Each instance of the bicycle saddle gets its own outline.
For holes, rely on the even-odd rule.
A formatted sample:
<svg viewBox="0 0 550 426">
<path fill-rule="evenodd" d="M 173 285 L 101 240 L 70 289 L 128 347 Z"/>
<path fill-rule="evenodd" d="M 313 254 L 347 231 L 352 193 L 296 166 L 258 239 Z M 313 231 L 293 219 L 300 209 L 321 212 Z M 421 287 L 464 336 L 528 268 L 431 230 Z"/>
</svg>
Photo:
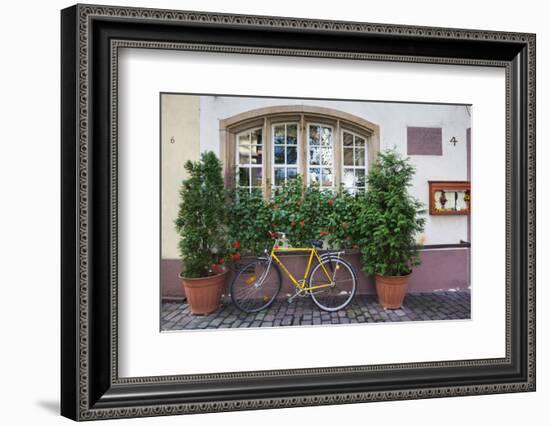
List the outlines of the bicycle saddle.
<svg viewBox="0 0 550 426">
<path fill-rule="evenodd" d="M 319 240 L 313 239 L 308 239 L 310 240 L 306 240 L 306 242 L 311 244 L 313 246 L 317 248 L 322 248 L 323 246 L 323 242 Z"/>
</svg>

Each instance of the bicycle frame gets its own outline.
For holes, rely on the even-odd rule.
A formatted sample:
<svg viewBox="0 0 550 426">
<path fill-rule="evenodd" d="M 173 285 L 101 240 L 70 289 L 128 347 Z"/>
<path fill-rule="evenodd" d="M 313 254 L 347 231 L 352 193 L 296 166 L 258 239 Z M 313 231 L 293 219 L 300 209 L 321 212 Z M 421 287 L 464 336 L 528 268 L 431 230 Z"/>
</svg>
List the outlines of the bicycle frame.
<svg viewBox="0 0 550 426">
<path fill-rule="evenodd" d="M 311 240 L 312 247 L 307 248 L 299 247 L 289 247 L 284 243 L 286 239 L 284 233 L 276 233 L 283 236 L 275 240 L 271 250 L 266 248 L 263 255 L 243 266 L 235 277 L 231 286 L 231 297 L 236 306 L 245 312 L 256 312 L 271 305 L 281 290 L 282 279 L 282 273 L 288 276 L 296 291 L 287 298 L 289 304 L 297 297 L 311 296 L 313 300 L 321 309 L 333 312 L 343 308 L 349 304 L 356 291 L 356 277 L 352 266 L 340 257 L 343 251 L 335 251 L 318 253 L 318 244 L 315 240 Z M 299 279 L 290 272 L 283 262 L 284 257 L 280 256 L 282 252 L 293 252 L 305 254 L 308 258 L 303 277 Z M 341 290 L 336 278 L 337 272 L 342 268 L 349 270 L 352 286 L 350 290 Z M 271 283 L 274 287 L 269 296 L 261 290 L 269 275 L 275 269 L 276 277 Z M 329 305 L 318 296 L 319 293 L 324 293 L 324 289 L 330 289 L 329 299 Z M 252 300 L 260 302 L 260 306 L 253 308 L 247 305 L 241 305 L 243 301 Z M 343 294 L 346 299 L 337 306 L 331 306 L 336 299 L 340 299 Z M 322 270 L 320 280 L 311 276 L 312 272 Z M 337 289 L 336 293 L 332 294 L 332 289 Z M 239 295 L 234 292 L 234 286 Z"/>
<path fill-rule="evenodd" d="M 274 260 L 281 269 L 289 278 L 294 285 L 301 291 L 311 291 L 332 286 L 334 284 L 333 280 L 323 264 L 322 260 L 315 247 L 309 248 L 278 247 L 277 243 L 275 243 L 270 254 L 270 262 Z M 289 271 L 277 255 L 277 252 L 285 252 L 283 251 L 304 252 L 309 253 L 308 263 L 302 280 L 300 281 Z M 306 280 L 313 264 L 315 258 L 319 263 L 329 282 L 324 284 L 306 287 Z"/>
</svg>

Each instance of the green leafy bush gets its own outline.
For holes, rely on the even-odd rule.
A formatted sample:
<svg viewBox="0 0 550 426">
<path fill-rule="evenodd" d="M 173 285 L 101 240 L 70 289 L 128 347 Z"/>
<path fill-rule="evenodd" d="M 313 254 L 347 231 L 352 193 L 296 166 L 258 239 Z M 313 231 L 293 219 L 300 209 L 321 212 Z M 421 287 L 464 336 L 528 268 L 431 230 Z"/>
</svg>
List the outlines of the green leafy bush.
<svg viewBox="0 0 550 426">
<path fill-rule="evenodd" d="M 233 250 L 231 258 L 238 257 L 234 260 L 239 260 L 241 251 L 247 254 L 261 254 L 264 249 L 272 246 L 272 240 L 269 231 L 271 229 L 272 217 L 272 213 L 269 205 L 264 199 L 262 192 L 258 190 L 250 192 L 246 189 L 237 189 L 231 194 L 229 208 L 229 242 Z"/>
<path fill-rule="evenodd" d="M 303 222 L 303 226 L 299 228 L 301 231 L 299 243 L 303 246 L 309 246 L 304 240 L 311 239 L 327 240 L 330 234 L 328 218 L 333 209 L 332 200 L 333 195 L 331 191 L 323 190 L 318 184 L 314 183 L 305 188 L 303 194 L 303 202 L 300 209 Z"/>
<path fill-rule="evenodd" d="M 285 182 L 282 187 L 274 189 L 270 203 L 271 214 L 272 232 L 284 232 L 290 244 L 297 247 L 302 245 L 305 238 L 309 235 L 306 227 L 304 227 L 305 219 L 303 211 L 304 191 L 304 187 L 301 175 L 296 178 Z"/>
<path fill-rule="evenodd" d="M 232 198 L 232 204 L 230 208 L 230 230 L 231 240 L 239 242 L 245 251 L 256 254 L 271 246 L 274 232 L 284 232 L 290 245 L 297 247 L 310 246 L 306 241 L 312 239 L 325 240 L 330 248 L 343 249 L 356 247 L 358 231 L 355 220 L 362 198 L 342 190 L 337 193 L 321 189 L 318 184 L 304 185 L 302 177 L 299 176 L 295 179 L 285 182 L 283 186 L 275 189 L 270 200 L 266 202 L 259 192 L 249 194 L 245 192 L 236 193 Z"/>
<path fill-rule="evenodd" d="M 242 253 L 258 255 L 273 244 L 274 232 L 284 232 L 287 236 L 289 244 L 296 247 L 308 246 L 307 239 L 323 239 L 331 249 L 343 249 L 360 248 L 365 272 L 386 275 L 404 275 L 419 261 L 414 236 L 422 230 L 425 220 L 417 216 L 422 205 L 408 195 L 407 189 L 414 174 L 414 168 L 394 151 L 380 153 L 377 164 L 368 172 L 368 192 L 350 193 L 342 188 L 336 192 L 320 188 L 317 184 L 306 186 L 300 176 L 275 189 L 270 200 L 266 200 L 260 191 L 235 190 L 230 197 L 226 197 L 219 159 L 211 152 L 204 153 L 199 162 L 186 162 L 185 167 L 189 177 L 184 181 L 180 192 L 181 202 L 176 227 L 180 236 L 179 248 L 183 263 L 183 275 L 190 278 L 206 276 L 213 273 L 216 265 L 239 260 Z"/>
<path fill-rule="evenodd" d="M 339 192 L 332 198 L 328 201 L 331 206 L 330 210 L 327 214 L 325 220 L 329 234 L 327 236 L 329 247 L 336 249 L 354 249 L 358 247 L 358 242 L 361 234 L 358 224 L 358 220 L 364 200 L 364 193 L 350 193 L 342 187 Z"/>
<path fill-rule="evenodd" d="M 303 183 L 302 177 L 298 176 L 297 178 L 286 182 L 282 187 L 275 190 L 271 201 L 272 215 L 272 226 L 279 232 L 284 232 L 287 236 L 290 245 L 297 247 L 310 246 L 305 240 L 314 239 L 325 239 L 328 234 L 326 217 L 332 208 L 329 202 L 331 194 L 320 189 L 319 185 L 313 184 L 306 187 Z"/>
<path fill-rule="evenodd" d="M 213 266 L 225 262 L 223 255 L 226 248 L 225 225 L 227 216 L 225 194 L 221 163 L 213 152 L 206 152 L 201 155 L 201 160 L 197 162 L 187 161 L 184 167 L 188 174 L 188 179 L 184 180 L 180 192 L 181 201 L 178 216 L 175 222 L 177 230 L 180 236 L 179 250 L 182 261 L 182 273 L 184 277 L 191 278 L 205 277 L 214 273 Z"/>
<path fill-rule="evenodd" d="M 423 205 L 408 194 L 408 188 L 416 171 L 407 158 L 403 158 L 394 150 L 387 150 L 379 153 L 376 164 L 369 171 L 367 179 L 368 188 L 357 219 L 359 231 L 361 235 L 359 239 L 363 269 L 366 273 L 393 276 L 405 275 L 411 272 L 412 267 L 419 264 L 418 248 L 415 239 L 416 234 L 423 231 L 425 219 L 419 216 L 423 211 Z"/>
</svg>

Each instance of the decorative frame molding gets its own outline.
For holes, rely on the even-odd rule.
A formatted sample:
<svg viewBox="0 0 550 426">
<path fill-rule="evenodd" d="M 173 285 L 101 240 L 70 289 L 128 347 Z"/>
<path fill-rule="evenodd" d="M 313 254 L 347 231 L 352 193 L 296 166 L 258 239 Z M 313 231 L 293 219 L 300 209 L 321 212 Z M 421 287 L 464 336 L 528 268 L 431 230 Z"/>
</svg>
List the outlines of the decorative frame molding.
<svg viewBox="0 0 550 426">
<path fill-rule="evenodd" d="M 76 420 L 84 420 L 302 406 L 484 394 L 535 390 L 535 34 L 347 22 L 89 5 L 77 5 L 62 11 L 62 294 L 62 367 L 61 414 Z M 506 71 L 506 358 L 439 362 L 196 375 L 126 378 L 118 378 L 117 339 L 117 121 L 118 49 L 123 47 L 271 55 L 287 55 L 323 58 L 503 67 Z M 239 378 L 240 389 L 230 391 L 226 384 Z M 423 384 L 411 382 L 412 375 L 423 377 Z M 315 39 L 302 36 L 315 33 Z"/>
</svg>

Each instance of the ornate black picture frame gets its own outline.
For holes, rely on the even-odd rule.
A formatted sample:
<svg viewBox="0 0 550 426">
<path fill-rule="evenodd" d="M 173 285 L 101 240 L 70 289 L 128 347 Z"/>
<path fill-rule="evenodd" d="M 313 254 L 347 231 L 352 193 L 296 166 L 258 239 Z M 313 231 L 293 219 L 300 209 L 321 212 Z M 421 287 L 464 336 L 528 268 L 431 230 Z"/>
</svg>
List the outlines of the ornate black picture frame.
<svg viewBox="0 0 550 426">
<path fill-rule="evenodd" d="M 62 339 L 61 414 L 75 420 L 83 420 L 240 410 L 529 391 L 535 391 L 535 34 L 530 34 L 285 18 L 83 5 L 77 5 L 61 11 L 62 41 L 62 147 L 62 268 L 61 301 Z M 506 354 L 505 358 L 421 363 L 228 373 L 182 376 L 119 378 L 117 351 L 117 101 L 117 53 L 119 48 L 178 49 L 253 54 L 464 65 L 482 65 L 506 69 Z"/>
</svg>

